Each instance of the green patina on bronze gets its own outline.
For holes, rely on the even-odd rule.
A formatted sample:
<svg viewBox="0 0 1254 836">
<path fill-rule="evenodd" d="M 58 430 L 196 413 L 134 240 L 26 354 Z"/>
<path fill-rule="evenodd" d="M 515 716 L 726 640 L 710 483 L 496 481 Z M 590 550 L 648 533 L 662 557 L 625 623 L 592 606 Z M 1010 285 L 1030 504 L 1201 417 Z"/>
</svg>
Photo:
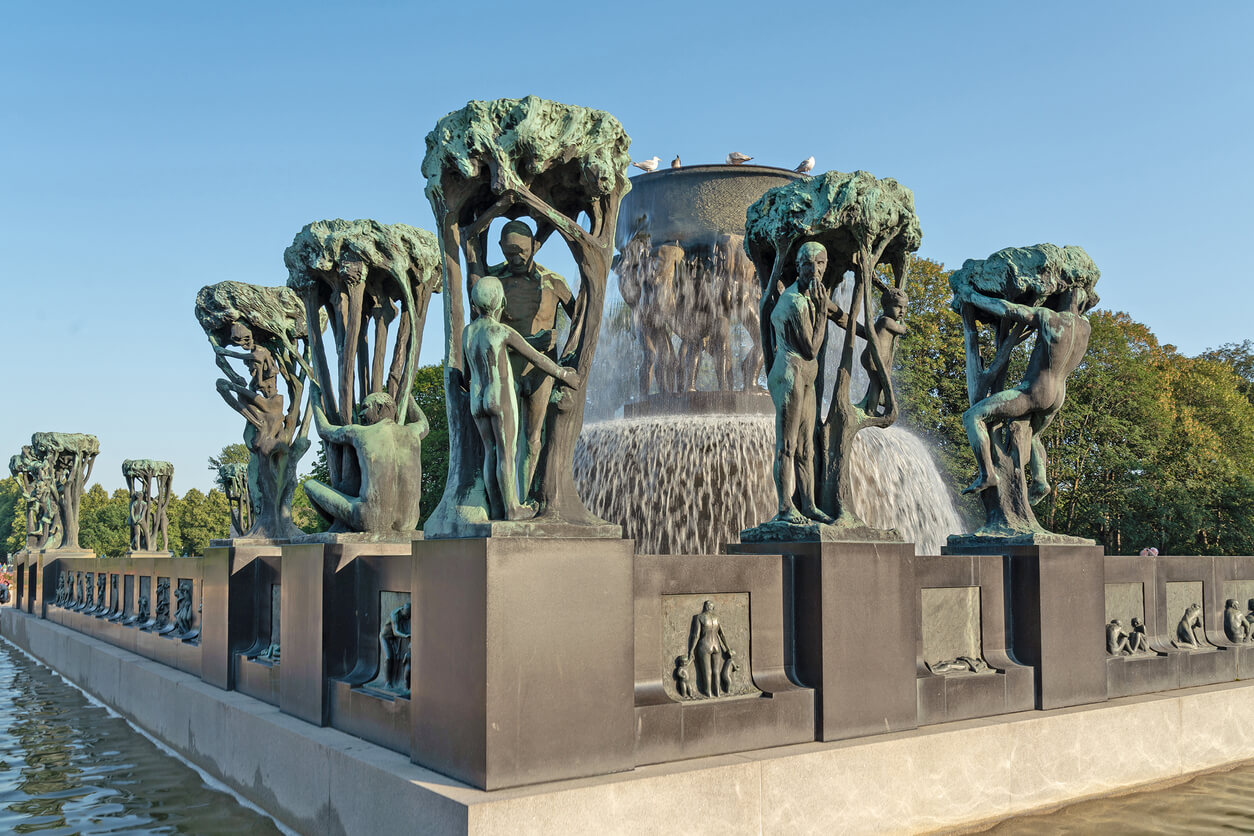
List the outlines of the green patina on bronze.
<svg viewBox="0 0 1254 836">
<path fill-rule="evenodd" d="M 535 222 L 532 252 L 555 231 L 569 249 L 581 275 L 568 338 L 560 354 L 562 367 L 572 368 L 577 385 L 554 388 L 544 416 L 543 439 L 524 498 L 537 512 L 530 529 L 556 531 L 563 526 L 606 529 L 606 524 L 587 511 L 575 491 L 572 473 L 573 450 L 583 419 L 584 389 L 598 338 L 620 200 L 630 187 L 627 177 L 629 138 L 615 117 L 601 111 L 531 97 L 472 103 L 440 120 L 429 135 L 422 170 L 427 180 L 426 193 L 438 222 L 445 291 L 446 385 L 451 452 L 445 495 L 426 525 L 427 536 L 458 536 L 493 518 L 483 476 L 485 453 L 471 413 L 469 372 L 462 342 L 466 321 L 466 294 L 486 265 L 489 226 L 495 219 L 529 217 Z M 469 273 L 463 283 L 463 256 Z M 587 228 L 578 223 L 582 214 L 587 217 Z"/>
<path fill-rule="evenodd" d="M 216 363 L 225 376 L 217 381 L 218 392 L 247 422 L 243 438 L 252 455 L 249 466 L 250 491 L 254 504 L 252 524 L 244 536 L 282 540 L 302 533 L 291 521 L 291 504 L 297 482 L 297 465 L 310 443 L 307 436 L 310 413 L 301 414 L 308 362 L 308 330 L 304 304 L 294 291 L 286 287 L 261 287 L 228 280 L 200 289 L 194 311 L 214 350 Z M 229 359 L 243 360 L 252 376 L 250 380 L 236 372 Z M 287 402 L 277 388 L 280 377 L 286 386 Z"/>
<path fill-rule="evenodd" d="M 230 534 L 231 538 L 240 537 L 252 527 L 253 505 L 249 474 L 249 466 L 241 463 L 227 463 L 219 467 L 216 481 L 223 491 L 228 501 L 230 517 Z"/>
<path fill-rule="evenodd" d="M 169 551 L 168 524 L 168 510 L 174 465 L 164 461 L 143 459 L 135 460 L 123 460 L 122 471 L 129 495 L 128 510 L 128 522 L 130 529 L 130 548 L 134 551 L 156 551 L 157 535 L 161 538 L 161 551 Z"/>
<path fill-rule="evenodd" d="M 982 260 L 968 260 L 950 276 L 954 310 L 963 317 L 966 349 L 968 395 L 971 406 L 963 418 L 978 468 L 976 479 L 964 492 L 979 492 L 986 514 L 985 524 L 972 536 L 950 537 L 952 546 L 985 541 L 1039 543 L 1077 540 L 1043 530 L 1030 507 L 1050 493 L 1046 467 L 1046 453 L 1040 437 L 1065 402 L 1067 376 L 1082 362 L 1091 331 L 1085 313 L 1099 302 L 1094 289 L 1101 273 L 1086 252 L 1079 247 L 1042 244 L 1030 247 L 1003 249 Z M 1033 342 L 1023 378 L 1016 384 L 1006 384 L 1014 349 L 1031 338 Z"/>
<path fill-rule="evenodd" d="M 421 483 L 421 440 L 428 433 L 428 420 L 410 396 L 430 297 L 442 287 L 439 250 L 434 234 L 402 224 L 387 225 L 371 220 L 336 220 L 312 222 L 303 228 L 283 255 L 289 271 L 288 286 L 301 295 L 311 337 L 315 389 L 313 403 L 315 425 L 326 446 L 330 484 L 309 480 L 305 489 L 316 510 L 332 521 L 331 532 L 410 532 L 416 528 L 420 515 Z M 335 341 L 336 367 L 330 367 L 319 324 L 321 316 L 330 322 Z"/>
<path fill-rule="evenodd" d="M 904 288 L 908 258 L 920 246 L 921 234 L 912 192 L 891 178 L 879 179 L 864 171 L 849 173 L 829 172 L 773 188 L 747 210 L 745 245 L 763 284 L 760 318 L 762 344 L 768 367 L 775 361 L 772 392 L 780 422 L 777 443 L 777 487 L 780 492 L 780 515 L 772 522 L 744 532 L 748 540 L 800 539 L 810 536 L 875 539 L 895 536 L 868 528 L 852 511 L 849 456 L 855 434 L 867 426 L 885 427 L 895 422 L 899 409 L 891 379 L 893 337 L 905 328 L 895 321 L 904 308 Z M 808 390 L 814 378 L 825 388 L 833 376 L 824 369 L 827 343 L 826 324 L 829 319 L 845 328 L 838 350 L 828 418 L 816 423 L 812 466 L 809 451 L 784 438 L 783 428 L 797 423 L 792 411 L 811 398 L 823 403 L 828 393 Z M 850 389 L 855 351 L 855 336 L 870 336 L 862 360 L 873 386 L 859 405 L 851 402 Z M 811 466 L 814 474 L 814 509 L 796 509 L 789 479 L 780 482 L 780 470 L 795 466 L 801 470 L 804 484 Z M 804 339 L 816 341 L 813 348 L 776 346 L 776 333 L 792 333 L 788 318 L 806 323 Z M 850 310 L 845 312 L 829 299 L 848 271 L 854 274 Z M 877 320 L 873 315 L 871 293 L 872 284 L 891 302 Z M 895 286 L 890 287 L 876 277 L 877 266 L 891 266 Z M 771 317 L 785 294 L 791 312 L 774 324 Z M 799 264 L 807 270 L 804 293 L 797 292 Z M 807 484 L 795 498 L 808 506 Z M 798 366 L 798 349 L 814 358 Z M 805 371 L 817 362 L 817 372 Z M 812 420 L 807 406 L 804 421 Z"/>
<path fill-rule="evenodd" d="M 26 504 L 28 549 L 55 549 L 78 550 L 79 510 L 83 492 L 99 450 L 99 442 L 94 435 L 53 432 L 35 432 L 28 446 L 10 460 L 10 471 L 21 487 Z"/>
</svg>

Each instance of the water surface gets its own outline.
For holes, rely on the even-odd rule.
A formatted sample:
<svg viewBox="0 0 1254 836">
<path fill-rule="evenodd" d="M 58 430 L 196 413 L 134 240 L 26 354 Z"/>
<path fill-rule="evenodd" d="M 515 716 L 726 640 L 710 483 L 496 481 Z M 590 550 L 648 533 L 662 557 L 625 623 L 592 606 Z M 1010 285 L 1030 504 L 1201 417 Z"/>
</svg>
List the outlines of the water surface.
<svg viewBox="0 0 1254 836">
<path fill-rule="evenodd" d="M 272 819 L 241 805 L 231 795 L 208 787 L 193 769 L 165 753 L 118 717 L 90 701 L 47 668 L 35 664 L 6 642 L 0 640 L 0 833 L 83 834 L 280 834 Z"/>
<path fill-rule="evenodd" d="M 1246 763 L 1227 771 L 1203 775 L 1181 784 L 1119 796 L 1077 803 L 1047 814 L 1023 816 L 1002 823 L 984 832 L 1001 836 L 1054 836 L 1058 834 L 1189 834 L 1254 833 L 1254 763 Z"/>
</svg>

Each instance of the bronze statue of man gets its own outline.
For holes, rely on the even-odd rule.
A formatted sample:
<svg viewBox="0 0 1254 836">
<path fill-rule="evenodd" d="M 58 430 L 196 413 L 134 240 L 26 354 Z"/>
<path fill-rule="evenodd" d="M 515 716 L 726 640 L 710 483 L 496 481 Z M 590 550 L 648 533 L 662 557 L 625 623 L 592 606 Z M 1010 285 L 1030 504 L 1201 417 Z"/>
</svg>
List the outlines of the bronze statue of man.
<svg viewBox="0 0 1254 836">
<path fill-rule="evenodd" d="M 522 220 L 506 222 L 501 230 L 500 247 L 506 261 L 488 268 L 486 274 L 498 279 L 504 292 L 505 304 L 500 321 L 518 332 L 530 346 L 551 360 L 557 361 L 557 313 L 559 305 L 570 318 L 574 316 L 574 295 L 562 276 L 534 262 L 538 246 L 531 228 Z M 524 499 L 529 490 L 538 459 L 545 416 L 555 378 L 521 353 L 512 352 L 510 358 L 521 401 L 520 420 L 526 443 L 522 481 Z"/>
<path fill-rule="evenodd" d="M 828 315 L 828 302 L 822 279 L 827 266 L 827 252 L 818 242 L 808 242 L 799 248 L 796 258 L 797 279 L 780 296 L 770 316 L 771 327 L 774 334 L 774 355 L 768 378 L 768 388 L 776 409 L 776 454 L 774 472 L 778 501 L 778 512 L 774 521 L 800 525 L 816 522 L 831 524 L 835 521 L 815 505 L 814 436 L 817 414 L 817 395 L 818 353 L 823 343 Z M 801 508 L 794 504 L 794 493 Z"/>
<path fill-rule="evenodd" d="M 1046 469 L 1046 453 L 1039 437 L 1062 406 L 1066 393 L 1066 378 L 1083 360 L 1090 339 L 1091 327 L 1084 314 L 1096 303 L 1096 298 L 1081 287 L 1069 287 L 1053 298 L 1054 306 L 1026 306 L 972 291 L 964 302 L 1005 322 L 1016 323 L 1036 330 L 1036 338 L 1023 381 L 1018 387 L 996 392 L 975 404 L 964 413 L 963 420 L 979 469 L 978 477 L 963 493 L 981 492 L 999 484 L 992 462 L 989 424 L 1028 420 L 1032 431 L 1031 452 L 1029 470 L 1032 478 L 1029 499 L 1034 504 L 1050 492 Z"/>
<path fill-rule="evenodd" d="M 356 455 L 360 482 L 358 495 L 348 495 L 313 479 L 305 481 L 304 487 L 310 502 L 320 514 L 340 524 L 337 528 L 363 532 L 384 531 L 410 532 L 416 529 L 420 518 L 421 478 L 421 442 L 430 429 L 428 419 L 416 403 L 412 403 L 405 424 L 397 423 L 398 410 L 394 399 L 385 392 L 372 393 L 363 400 L 359 424 L 335 425 L 328 419 L 321 407 L 316 386 L 312 402 L 316 429 L 325 442 L 351 447 Z"/>
</svg>

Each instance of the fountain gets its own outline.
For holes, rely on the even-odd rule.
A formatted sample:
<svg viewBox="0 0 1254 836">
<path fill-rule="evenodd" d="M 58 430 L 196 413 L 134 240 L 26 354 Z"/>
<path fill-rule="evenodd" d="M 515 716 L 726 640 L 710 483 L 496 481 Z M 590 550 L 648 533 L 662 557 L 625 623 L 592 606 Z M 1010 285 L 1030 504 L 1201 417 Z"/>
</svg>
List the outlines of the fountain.
<svg viewBox="0 0 1254 836">
<path fill-rule="evenodd" d="M 723 544 L 739 541 L 738 532 L 772 515 L 776 498 L 771 472 L 775 444 L 773 416 L 757 415 L 690 415 L 618 419 L 591 424 L 583 430 L 575 458 L 575 482 L 592 513 L 623 526 L 625 535 L 635 539 L 638 552 L 653 554 L 717 554 Z M 896 530 L 922 554 L 937 554 L 949 534 L 964 527 L 924 441 L 906 430 L 894 427 L 885 429 L 868 428 L 854 438 L 852 472 L 856 513 L 872 527 Z"/>
<path fill-rule="evenodd" d="M 621 525 L 642 554 L 717 554 L 725 544 L 739 542 L 740 532 L 773 515 L 774 407 L 762 386 L 763 360 L 758 336 L 761 283 L 743 245 L 746 210 L 769 189 L 801 178 L 792 171 L 761 166 L 697 165 L 636 176 L 621 206 L 614 264 L 621 299 L 608 301 L 602 347 L 589 388 L 589 416 L 601 419 L 584 427 L 574 454 L 575 480 L 580 496 L 595 515 Z M 853 449 L 853 476 L 858 516 L 876 528 L 895 529 L 921 553 L 937 553 L 949 534 L 964 528 L 924 442 L 903 429 L 891 427 L 859 433 Z M 840 329 L 834 327 L 829 353 L 840 343 Z M 865 389 L 864 375 L 855 377 L 854 388 Z M 850 282 L 838 291 L 848 296 Z"/>
</svg>

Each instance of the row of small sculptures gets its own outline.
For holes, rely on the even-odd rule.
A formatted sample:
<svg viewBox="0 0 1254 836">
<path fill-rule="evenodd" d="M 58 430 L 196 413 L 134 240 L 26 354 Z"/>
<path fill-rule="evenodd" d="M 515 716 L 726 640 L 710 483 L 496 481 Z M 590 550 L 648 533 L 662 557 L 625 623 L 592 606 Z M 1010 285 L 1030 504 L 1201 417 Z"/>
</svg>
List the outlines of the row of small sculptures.
<svg viewBox="0 0 1254 836">
<path fill-rule="evenodd" d="M 62 571 L 59 576 L 53 604 L 62 608 L 107 619 L 108 621 L 186 640 L 195 639 L 200 631 L 194 627 L 194 582 L 190 579 L 180 578 L 174 591 L 176 603 L 174 617 L 170 617 L 170 578 L 161 576 L 156 579 L 155 612 L 151 611 L 149 588 L 150 579 L 146 577 L 139 578 L 140 587 L 134 611 L 129 613 L 127 603 L 119 593 L 119 574 Z M 109 585 L 106 599 L 106 581 Z"/>
<path fill-rule="evenodd" d="M 1144 621 L 1139 616 L 1131 619 L 1132 631 L 1126 632 L 1120 619 L 1113 619 L 1106 625 L 1107 651 L 1109 655 L 1131 655 L 1143 653 L 1152 653 Z M 1224 619 L 1224 631 L 1228 641 L 1238 645 L 1254 641 L 1254 599 L 1249 600 L 1249 610 L 1243 610 L 1238 599 L 1228 599 L 1225 604 Z M 1201 606 L 1195 602 L 1188 606 L 1177 624 L 1173 645 L 1178 649 L 1196 650 L 1210 646 L 1205 638 Z"/>
<path fill-rule="evenodd" d="M 575 491 L 571 465 L 600 327 L 620 199 L 627 190 L 628 137 L 610 114 L 527 97 L 472 103 L 440 120 L 428 138 L 423 171 L 440 236 L 400 224 L 334 220 L 306 225 L 285 253 L 287 286 L 264 288 L 228 281 L 202 289 L 195 309 L 222 372 L 217 391 L 245 420 L 244 439 L 252 455 L 246 474 L 228 474 L 236 533 L 259 538 L 298 537 L 290 509 L 299 461 L 315 428 L 326 447 L 329 481 L 305 484 L 311 502 L 336 531 L 405 535 L 421 518 L 421 444 L 429 424 L 410 394 L 430 295 L 440 291 L 445 315 L 449 469 L 445 488 L 426 525 L 427 537 L 478 536 L 499 520 L 569 525 L 574 534 L 613 530 L 586 510 Z M 731 322 L 756 328 L 777 417 L 777 516 L 742 539 L 808 539 L 827 524 L 867 529 L 852 511 L 848 454 L 858 430 L 893 424 L 900 409 L 892 382 L 896 339 L 904 332 L 906 269 L 922 238 L 910 189 L 863 172 L 829 172 L 770 189 L 747 213 L 745 234 L 718 241 L 707 267 L 676 246 L 639 240 L 618 256 L 620 283 L 655 351 L 641 372 L 642 383 L 685 386 L 701 350 L 718 349 Z M 1050 492 L 1041 435 L 1063 403 L 1066 377 L 1084 357 L 1098 271 L 1082 249 L 1043 244 L 969 261 L 951 275 L 954 308 L 964 319 L 971 408 L 964 417 L 979 472 L 969 489 L 984 500 L 987 522 L 978 535 L 1013 538 L 1042 532 L 1030 507 Z M 540 247 L 556 234 L 579 268 L 578 290 L 535 260 Z M 1024 378 L 1007 381 L 1013 349 L 1033 340 Z M 860 360 L 872 383 L 860 399 L 849 392 L 854 360 Z M 680 363 L 657 363 L 672 345 L 668 333 L 681 337 Z M 488 262 L 489 236 L 499 227 L 500 261 Z M 838 345 L 828 346 L 828 321 L 844 329 Z M 755 350 L 741 373 L 745 381 L 757 378 Z"/>
</svg>

